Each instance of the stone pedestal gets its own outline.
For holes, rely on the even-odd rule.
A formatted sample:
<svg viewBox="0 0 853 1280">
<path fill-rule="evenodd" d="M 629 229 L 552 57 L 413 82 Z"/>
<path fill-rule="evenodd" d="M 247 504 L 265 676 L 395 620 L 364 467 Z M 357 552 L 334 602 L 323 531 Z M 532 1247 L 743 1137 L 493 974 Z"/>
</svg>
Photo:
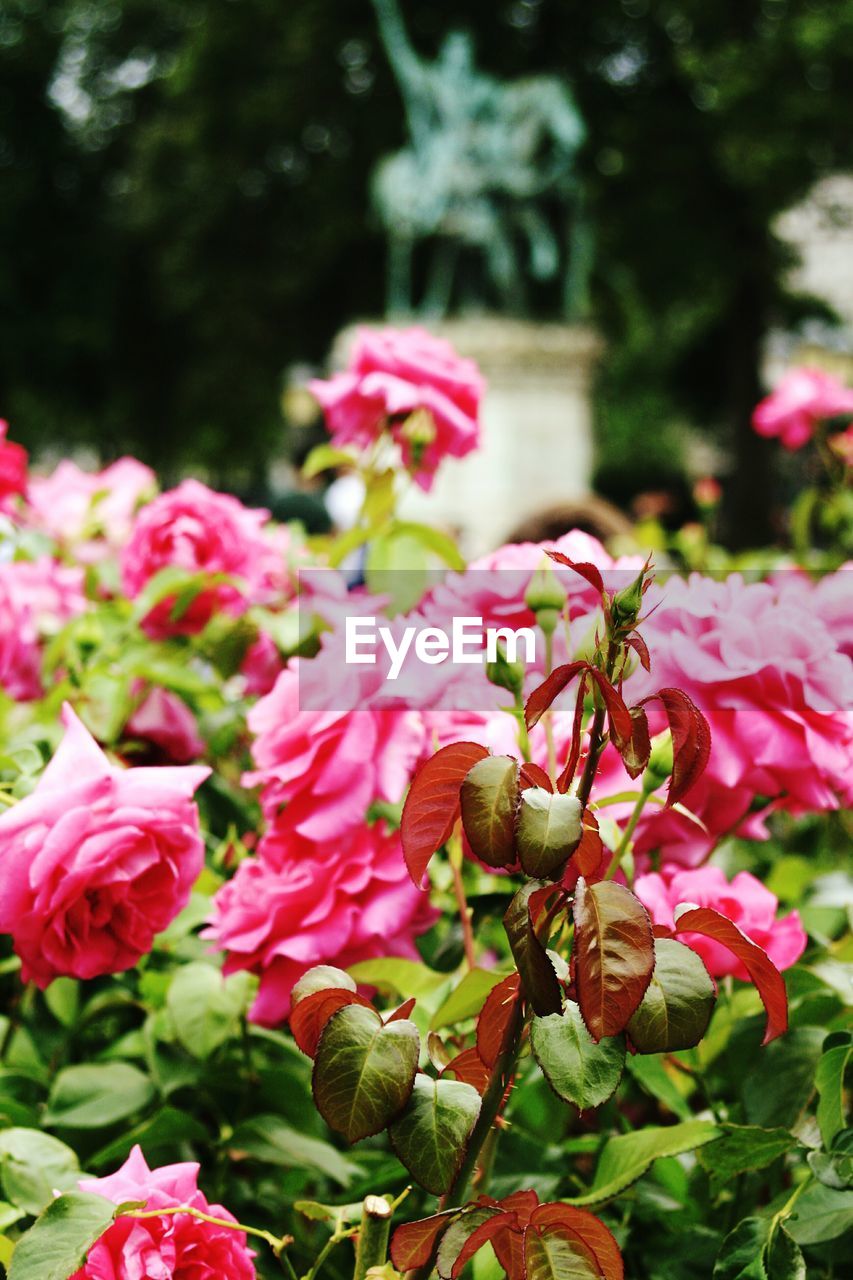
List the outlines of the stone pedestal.
<svg viewBox="0 0 853 1280">
<path fill-rule="evenodd" d="M 586 327 L 531 323 L 494 317 L 446 321 L 427 327 L 449 340 L 459 353 L 475 360 L 488 383 L 482 418 L 481 449 L 462 460 L 448 459 L 442 466 L 429 495 L 414 488 L 405 499 L 401 515 L 405 518 L 429 522 L 455 532 L 467 557 L 478 556 L 500 545 L 522 520 L 589 493 L 592 464 L 591 381 L 603 346 L 598 336 Z M 333 353 L 333 364 L 342 364 L 354 331 L 350 328 L 338 336 Z"/>
</svg>

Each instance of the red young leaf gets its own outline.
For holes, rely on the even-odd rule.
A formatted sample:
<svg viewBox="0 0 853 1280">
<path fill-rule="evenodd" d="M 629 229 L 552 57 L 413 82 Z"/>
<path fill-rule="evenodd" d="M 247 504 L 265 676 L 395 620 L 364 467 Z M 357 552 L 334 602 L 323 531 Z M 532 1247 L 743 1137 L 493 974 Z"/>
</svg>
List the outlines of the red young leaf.
<svg viewBox="0 0 853 1280">
<path fill-rule="evenodd" d="M 573 956 L 579 1005 L 586 1026 L 595 1041 L 621 1032 L 640 1003 L 651 980 L 654 964 L 654 947 L 651 921 L 643 905 L 627 888 L 612 881 L 602 881 L 589 885 L 581 877 L 577 883 L 573 905 L 575 936 Z"/>
<path fill-rule="evenodd" d="M 387 1023 L 408 1018 L 416 1004 L 416 998 L 412 997 L 407 1000 L 383 1020 Z"/>
<path fill-rule="evenodd" d="M 545 769 L 533 762 L 526 762 L 521 765 L 519 777 L 519 789 L 523 790 L 531 787 L 539 787 L 553 793 L 553 786 L 550 778 Z"/>
<path fill-rule="evenodd" d="M 602 694 L 608 714 L 610 737 L 619 749 L 630 740 L 632 731 L 632 722 L 630 713 L 621 695 L 603 673 L 596 668 L 591 667 L 590 671 Z"/>
<path fill-rule="evenodd" d="M 512 1193 L 501 1200 L 490 1202 L 507 1212 L 517 1215 L 520 1225 L 525 1226 L 529 1223 L 532 1215 L 539 1204 L 538 1194 L 532 1190 L 523 1190 Z"/>
<path fill-rule="evenodd" d="M 646 768 L 649 762 L 651 747 L 648 722 L 646 714 L 642 707 L 632 707 L 630 711 L 632 730 L 630 738 L 621 751 L 622 758 L 627 772 L 632 779 L 637 778 Z"/>
<path fill-rule="evenodd" d="M 451 1072 L 456 1079 L 473 1086 L 483 1096 L 491 1078 L 489 1067 L 483 1061 L 475 1048 L 468 1048 L 449 1061 L 441 1073 L 442 1077 L 446 1072 Z"/>
<path fill-rule="evenodd" d="M 599 832 L 598 821 L 593 812 L 588 808 L 584 814 L 583 823 L 583 832 L 580 843 L 572 856 L 572 860 L 579 873 L 587 879 L 597 871 L 601 863 L 604 851 L 604 847 Z"/>
<path fill-rule="evenodd" d="M 580 679 L 577 692 L 570 750 L 566 764 L 563 771 L 557 779 L 557 790 L 562 793 L 567 792 L 574 778 L 580 756 L 582 735 L 582 725 L 588 674 L 584 672 Z"/>
<path fill-rule="evenodd" d="M 420 1220 L 402 1225 L 395 1230 L 390 1247 L 391 1260 L 398 1271 L 403 1272 L 426 1265 L 431 1258 L 437 1239 L 450 1222 L 457 1214 L 459 1210 L 449 1210 Z"/>
<path fill-rule="evenodd" d="M 709 759 L 711 746 L 711 734 L 709 725 L 701 711 L 683 691 L 675 688 L 666 688 L 640 701 L 644 703 L 656 699 L 663 702 L 672 736 L 673 748 L 673 770 L 668 790 L 666 803 L 669 807 L 680 800 L 692 787 L 704 771 Z"/>
<path fill-rule="evenodd" d="M 448 837 L 459 814 L 461 784 L 474 764 L 488 756 L 488 751 L 478 743 L 458 742 L 443 748 L 428 760 L 413 779 L 403 808 L 400 832 L 404 855 L 409 874 L 417 887 L 421 889 L 427 867 L 432 856 Z"/>
<path fill-rule="evenodd" d="M 532 728 L 579 672 L 590 669 L 589 663 L 583 660 L 578 660 L 558 667 L 531 693 L 525 705 L 525 717 L 527 728 Z"/>
<path fill-rule="evenodd" d="M 509 1230 L 495 1236 L 491 1243 L 500 1266 L 506 1273 L 508 1280 L 526 1280 L 526 1271 L 524 1254 L 523 1233 L 519 1231 Z"/>
<path fill-rule="evenodd" d="M 291 1031 L 298 1046 L 306 1055 L 313 1058 L 321 1035 L 329 1019 L 340 1009 L 351 1004 L 358 1004 L 372 1009 L 370 1002 L 356 992 L 343 988 L 329 988 L 315 992 L 304 998 L 292 1008 L 289 1020 Z"/>
<path fill-rule="evenodd" d="M 575 562 L 559 551 L 546 549 L 546 554 L 555 562 L 565 565 L 580 575 L 598 592 L 603 596 L 605 591 L 604 583 L 600 570 L 593 564 L 586 562 Z"/>
<path fill-rule="evenodd" d="M 787 993 L 782 975 L 764 951 L 750 939 L 730 920 L 712 908 L 697 907 L 684 910 L 676 917 L 675 931 L 677 935 L 697 933 L 723 945 L 741 961 L 757 989 L 767 1014 L 766 1028 L 762 1043 L 766 1044 L 786 1031 L 788 1024 Z"/>
<path fill-rule="evenodd" d="M 496 1237 L 507 1233 L 510 1227 L 509 1215 L 498 1212 L 491 1217 L 477 1226 L 467 1238 L 453 1264 L 451 1271 L 451 1280 L 457 1280 L 465 1266 L 484 1245 L 489 1242 L 494 1242 Z"/>
<path fill-rule="evenodd" d="M 560 1228 L 583 1244 L 593 1254 L 598 1270 L 598 1274 L 606 1280 L 622 1280 L 624 1273 L 623 1260 L 615 1238 L 605 1225 L 592 1213 L 561 1203 L 547 1203 L 537 1208 L 532 1215 L 531 1224 L 541 1229 Z"/>
<path fill-rule="evenodd" d="M 484 1064 L 488 1067 L 493 1067 L 499 1055 L 507 1027 L 511 1019 L 520 988 L 520 976 L 516 973 L 512 973 L 492 989 L 483 1006 L 477 1022 L 477 1053 Z"/>
<path fill-rule="evenodd" d="M 631 648 L 637 654 L 644 669 L 649 672 L 651 668 L 651 662 L 648 648 L 644 640 L 637 632 L 626 638 L 625 642 L 626 646 Z"/>
</svg>

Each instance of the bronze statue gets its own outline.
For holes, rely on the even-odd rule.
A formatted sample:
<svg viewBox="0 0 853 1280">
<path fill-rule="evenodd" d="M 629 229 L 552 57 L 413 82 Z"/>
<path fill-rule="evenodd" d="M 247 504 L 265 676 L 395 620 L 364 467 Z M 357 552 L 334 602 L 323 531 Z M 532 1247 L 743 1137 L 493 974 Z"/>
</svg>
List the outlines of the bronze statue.
<svg viewBox="0 0 853 1280">
<path fill-rule="evenodd" d="M 409 133 L 408 145 L 378 163 L 373 182 L 374 203 L 389 237 L 388 313 L 444 316 L 451 308 L 486 307 L 523 315 L 527 308 L 527 281 L 562 281 L 561 309 L 567 318 L 584 312 L 590 249 L 575 161 L 586 132 L 567 85 L 557 77 L 541 75 L 505 83 L 476 68 L 471 37 L 462 31 L 448 34 L 434 62 L 419 56 L 409 38 L 397 0 L 373 0 L 383 41 L 401 91 Z M 426 289 L 417 305 L 412 277 L 415 247 L 427 241 L 429 254 Z"/>
</svg>

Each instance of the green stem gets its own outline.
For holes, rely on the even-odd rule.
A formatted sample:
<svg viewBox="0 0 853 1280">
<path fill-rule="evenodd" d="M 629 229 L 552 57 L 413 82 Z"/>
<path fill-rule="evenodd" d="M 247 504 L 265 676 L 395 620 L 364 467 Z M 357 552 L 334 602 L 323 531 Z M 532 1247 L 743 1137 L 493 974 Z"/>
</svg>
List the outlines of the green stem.
<svg viewBox="0 0 853 1280">
<path fill-rule="evenodd" d="M 353 1228 L 343 1232 L 336 1231 L 328 1240 L 318 1255 L 310 1269 L 302 1280 L 314 1280 L 326 1260 L 335 1247 L 345 1239 L 351 1238 L 357 1234 L 359 1228 Z"/>
<path fill-rule="evenodd" d="M 270 1232 L 227 1219 L 215 1217 L 191 1206 L 178 1206 L 152 1210 L 126 1210 L 119 1216 L 143 1220 L 161 1218 L 165 1216 L 187 1215 L 211 1225 L 241 1232 L 249 1236 L 265 1241 L 278 1257 L 294 1238 L 288 1235 L 277 1237 Z"/>
<path fill-rule="evenodd" d="M 557 757 L 554 733 L 552 709 L 548 708 L 543 719 L 547 750 L 547 768 L 552 781 L 556 781 L 557 773 Z M 553 665 L 553 631 L 545 629 L 545 679 L 550 675 Z"/>
<path fill-rule="evenodd" d="M 449 861 L 453 879 L 454 893 L 458 907 L 462 932 L 465 957 L 469 970 L 473 970 L 476 965 L 476 951 L 470 911 L 467 901 L 461 867 L 462 855 L 461 843 L 457 837 L 453 841 L 449 849 Z"/>
<path fill-rule="evenodd" d="M 382 1267 L 386 1262 L 392 1210 L 388 1202 L 385 1198 L 369 1194 L 364 1200 L 356 1253 L 356 1259 L 353 1280 L 364 1280 L 370 1267 Z"/>
<path fill-rule="evenodd" d="M 648 794 L 644 790 L 638 797 L 628 822 L 624 830 L 618 846 L 612 858 L 604 879 L 609 880 L 614 877 L 629 846 L 648 798 Z"/>
</svg>

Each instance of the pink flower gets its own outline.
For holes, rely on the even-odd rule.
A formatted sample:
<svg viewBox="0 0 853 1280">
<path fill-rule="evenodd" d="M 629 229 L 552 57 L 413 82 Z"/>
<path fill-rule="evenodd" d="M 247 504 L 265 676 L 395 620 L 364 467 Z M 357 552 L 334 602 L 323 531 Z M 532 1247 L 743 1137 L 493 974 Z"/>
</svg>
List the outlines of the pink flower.
<svg viewBox="0 0 853 1280">
<path fill-rule="evenodd" d="M 242 861 L 233 879 L 217 892 L 212 920 L 204 935 L 227 952 L 225 973 L 245 968 L 261 976 L 260 989 L 251 1013 L 253 1020 L 272 1027 L 289 1015 L 291 987 L 307 969 L 322 962 L 344 968 L 361 960 L 388 955 L 418 958 L 413 938 L 430 927 L 435 917 L 426 895 L 413 886 L 405 866 L 398 834 L 387 830 L 381 822 L 371 827 L 363 823 L 336 839 L 315 845 L 307 843 L 284 821 L 261 840 L 259 855 Z"/>
<path fill-rule="evenodd" d="M 261 632 L 256 639 L 247 649 L 240 667 L 240 671 L 245 681 L 245 694 L 250 697 L 263 697 L 271 691 L 285 664 L 273 639 L 265 632 Z"/>
<path fill-rule="evenodd" d="M 54 634 L 72 617 L 86 609 L 87 603 L 84 593 L 84 574 L 81 568 L 61 565 L 45 555 L 35 561 L 11 561 L 0 564 L 0 685 L 15 701 L 27 701 L 41 696 L 41 641 L 43 637 Z"/>
<path fill-rule="evenodd" d="M 791 587 L 762 583 L 745 584 L 738 574 L 719 582 L 693 574 L 689 580 L 672 579 L 646 596 L 648 608 L 658 604 L 643 630 L 651 655 L 651 676 L 638 669 L 625 689 L 632 700 L 664 686 L 683 688 L 709 719 L 712 737 L 711 759 L 702 779 L 683 802 L 703 820 L 711 836 L 677 813 L 651 814 L 640 822 L 636 848 L 640 854 L 662 848 L 665 857 L 694 864 L 706 857 L 716 839 L 737 829 L 757 798 L 799 813 L 838 809 L 853 796 L 853 667 L 810 601 Z M 657 708 L 651 703 L 654 730 L 660 727 Z M 753 813 L 751 835 L 762 834 Z"/>
<path fill-rule="evenodd" d="M 26 450 L 20 445 L 7 439 L 8 423 L 0 418 L 0 502 L 10 497 L 25 493 L 27 486 L 27 475 L 28 455 Z"/>
<path fill-rule="evenodd" d="M 477 447 L 479 440 L 478 415 L 485 384 L 474 362 L 458 356 L 449 343 L 420 328 L 371 330 L 362 327 L 355 338 L 347 370 L 326 381 L 315 380 L 309 385 L 325 412 L 328 429 L 336 446 L 353 445 L 361 451 L 370 447 L 387 426 L 402 452 L 404 463 L 424 490 L 431 488 L 435 472 L 445 456 L 463 457 Z M 424 420 L 410 416 L 424 410 Z"/>
<path fill-rule="evenodd" d="M 315 842 L 335 840 L 364 823 L 368 807 L 375 801 L 400 802 L 425 745 L 423 721 L 417 711 L 371 709 L 358 693 L 361 686 L 351 670 L 343 672 L 337 663 L 329 672 L 330 681 L 340 675 L 340 697 L 336 699 L 334 685 L 330 685 L 326 710 L 300 710 L 300 667 L 297 662 L 279 676 L 273 689 L 249 713 L 249 727 L 256 736 L 252 752 L 258 769 L 244 778 L 246 786 L 262 786 L 261 803 L 268 822 L 275 822 L 283 805 L 287 806 L 287 826 L 300 836 Z M 306 665 L 313 668 L 322 658 L 315 658 Z M 369 673 L 379 668 L 362 668 Z"/>
<path fill-rule="evenodd" d="M 66 734 L 33 793 L 0 816 L 0 930 L 10 934 L 22 964 L 22 980 L 45 988 L 57 975 L 86 979 L 127 970 L 150 950 L 155 935 L 164 929 L 186 904 L 204 859 L 193 793 L 210 772 L 205 767 L 120 769 L 113 767 L 68 705 L 62 710 Z"/>
<path fill-rule="evenodd" d="M 153 471 L 133 457 L 123 457 L 99 472 L 85 472 L 69 459 L 62 460 L 50 476 L 32 478 L 28 492 L 29 516 L 33 523 L 62 545 L 73 547 L 77 556 L 87 562 L 96 561 L 109 552 L 123 546 L 130 534 L 136 509 L 156 492 L 157 484 Z"/>
<path fill-rule="evenodd" d="M 853 411 L 853 390 L 846 387 L 833 376 L 819 369 L 809 368 L 795 368 L 785 374 L 773 392 L 758 404 L 753 413 L 752 423 L 756 432 L 765 437 L 779 437 L 784 447 L 790 450 L 800 449 L 807 443 L 819 422 Z"/>
<path fill-rule="evenodd" d="M 187 764 L 203 755 L 206 746 L 199 735 L 195 717 L 184 701 L 171 691 L 157 687 L 153 687 L 128 720 L 124 730 L 124 735 L 144 740 L 158 749 L 166 760 L 175 764 Z"/>
<path fill-rule="evenodd" d="M 31 611 L 17 602 L 7 582 L 0 575 L 0 686 L 9 697 L 16 701 L 28 701 L 40 697 L 42 692 L 41 675 L 41 654 L 36 625 Z"/>
<path fill-rule="evenodd" d="M 143 1202 L 148 1212 L 186 1206 L 235 1226 L 216 1225 L 187 1214 L 171 1214 L 142 1220 L 121 1214 L 90 1250 L 86 1263 L 70 1280 L 199 1280 L 255 1280 L 254 1253 L 232 1214 L 221 1205 L 210 1204 L 198 1187 L 199 1164 L 191 1163 L 176 1164 L 150 1170 L 138 1144 L 118 1171 L 104 1178 L 81 1180 L 80 1190 L 104 1197 L 119 1206 Z"/>
<path fill-rule="evenodd" d="M 158 572 L 173 567 L 194 574 L 221 576 L 228 580 L 202 587 L 179 617 L 172 617 L 176 598 L 170 595 L 153 607 L 142 624 L 147 633 L 156 638 L 177 634 L 193 634 L 202 629 L 218 610 L 237 616 L 251 604 L 269 601 L 275 594 L 281 566 L 279 554 L 261 532 L 270 515 L 263 509 L 249 509 L 231 495 L 216 493 L 195 480 L 186 480 L 177 488 L 159 496 L 139 513 L 122 556 L 122 583 L 127 594 L 135 599 Z"/>
<path fill-rule="evenodd" d="M 766 952 L 779 970 L 788 969 L 799 959 L 806 947 L 807 939 L 797 912 L 777 919 L 778 899 L 749 872 L 739 872 L 729 883 L 720 867 L 708 866 L 697 870 L 685 870 L 669 867 L 660 874 L 654 873 L 638 876 L 633 889 L 649 912 L 654 924 L 668 928 L 674 928 L 674 908 L 682 903 L 712 908 L 737 924 L 741 931 Z M 687 933 L 678 937 L 698 953 L 712 976 L 720 977 L 730 974 L 747 981 L 749 976 L 744 967 L 727 948 L 701 935 Z"/>
</svg>

